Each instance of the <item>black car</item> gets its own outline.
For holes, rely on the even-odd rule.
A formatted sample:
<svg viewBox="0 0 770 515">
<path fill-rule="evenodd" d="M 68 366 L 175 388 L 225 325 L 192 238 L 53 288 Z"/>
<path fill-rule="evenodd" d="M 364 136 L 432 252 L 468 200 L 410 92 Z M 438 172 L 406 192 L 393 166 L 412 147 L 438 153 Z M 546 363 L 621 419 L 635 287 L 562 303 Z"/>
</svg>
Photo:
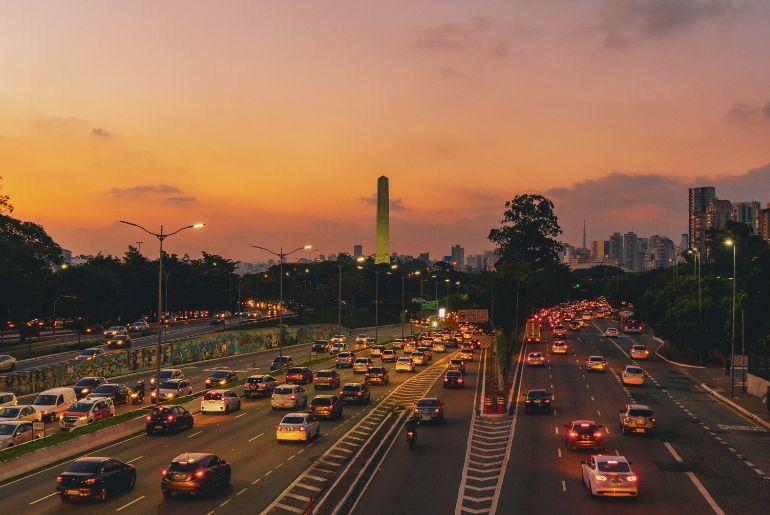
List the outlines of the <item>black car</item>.
<svg viewBox="0 0 770 515">
<path fill-rule="evenodd" d="M 318 340 L 313 343 L 312 348 L 312 352 L 320 353 L 322 352 L 324 353 L 329 351 L 330 347 L 329 343 L 325 340 Z"/>
<path fill-rule="evenodd" d="M 444 388 L 454 387 L 457 388 L 464 388 L 464 377 L 463 373 L 459 370 L 447 370 L 444 376 L 443 385 Z"/>
<path fill-rule="evenodd" d="M 82 377 L 73 387 L 74 391 L 75 390 L 78 400 L 87 396 L 95 389 L 102 384 L 107 383 L 105 379 L 101 377 Z"/>
<path fill-rule="evenodd" d="M 603 426 L 591 420 L 575 420 L 569 424 L 565 424 L 567 431 L 565 442 L 568 449 L 586 448 L 590 449 L 601 450 L 603 446 L 603 437 L 605 433 L 603 430 Z"/>
<path fill-rule="evenodd" d="M 270 370 L 273 371 L 293 366 L 295 361 L 289 356 L 276 356 L 270 366 Z"/>
<path fill-rule="evenodd" d="M 146 423 L 146 432 L 148 436 L 161 431 L 175 434 L 183 429 L 192 429 L 194 425 L 194 417 L 188 410 L 181 406 L 177 405 L 166 405 L 155 407 L 150 414 L 145 417 Z"/>
<path fill-rule="evenodd" d="M 136 471 L 133 465 L 124 463 L 116 459 L 107 457 L 83 457 L 70 462 L 64 471 L 57 476 L 57 492 L 62 500 L 66 502 L 72 498 L 90 497 L 104 502 L 111 495 L 119 491 L 133 488 L 136 482 Z"/>
<path fill-rule="evenodd" d="M 92 390 L 88 395 L 88 397 L 95 398 L 111 398 L 114 405 L 128 403 L 130 396 L 130 390 L 126 385 L 118 384 L 105 383 Z"/>
<path fill-rule="evenodd" d="M 216 488 L 223 488 L 229 486 L 231 475 L 231 466 L 225 461 L 215 455 L 206 453 L 185 453 L 176 457 L 167 468 L 162 471 L 161 488 L 164 498 L 170 498 L 175 493 L 197 494 L 210 492 Z"/>
<path fill-rule="evenodd" d="M 369 387 L 361 383 L 347 383 L 342 388 L 339 393 L 341 400 L 345 403 L 351 403 L 353 402 L 361 404 L 366 404 L 370 402 L 371 393 Z"/>
<path fill-rule="evenodd" d="M 545 389 L 534 389 L 527 392 L 525 400 L 525 412 L 530 413 L 539 411 L 543 411 L 549 413 L 551 412 L 551 395 Z"/>
<path fill-rule="evenodd" d="M 238 377 L 234 371 L 228 370 L 217 370 L 205 379 L 205 385 L 207 388 L 212 387 L 217 387 L 225 385 L 237 381 Z"/>
</svg>

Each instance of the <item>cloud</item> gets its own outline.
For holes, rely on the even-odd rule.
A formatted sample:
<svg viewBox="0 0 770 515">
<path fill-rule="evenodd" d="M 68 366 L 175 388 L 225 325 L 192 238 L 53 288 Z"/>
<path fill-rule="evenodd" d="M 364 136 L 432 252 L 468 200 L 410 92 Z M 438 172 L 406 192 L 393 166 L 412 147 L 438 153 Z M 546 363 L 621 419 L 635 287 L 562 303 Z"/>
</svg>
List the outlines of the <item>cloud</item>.
<svg viewBox="0 0 770 515">
<path fill-rule="evenodd" d="M 389 207 L 391 211 L 405 211 L 409 209 L 404 205 L 402 198 L 389 198 Z M 358 200 L 363 202 L 369 205 L 377 205 L 377 194 L 370 194 L 372 195 L 359 197 Z"/>
<path fill-rule="evenodd" d="M 452 67 L 446 66 L 441 66 L 438 71 L 441 77 L 449 79 L 458 78 L 463 78 L 466 76 L 456 69 Z"/>
<path fill-rule="evenodd" d="M 420 31 L 412 42 L 410 46 L 417 51 L 429 53 L 454 53 L 464 49 L 468 36 L 467 32 L 458 25 L 454 24 L 445 24 L 427 28 Z"/>
<path fill-rule="evenodd" d="M 732 0 L 606 0 L 600 10 L 598 30 L 603 36 L 605 46 L 613 48 L 625 48 L 638 41 L 662 38 L 687 29 L 705 20 L 733 18 L 744 9 L 744 5 Z"/>
<path fill-rule="evenodd" d="M 91 135 L 98 138 L 111 138 L 112 134 L 106 130 L 102 128 L 93 128 L 91 131 Z"/>
<path fill-rule="evenodd" d="M 763 117 L 770 118 L 770 102 L 763 105 L 759 104 L 751 104 L 743 102 L 737 102 L 724 116 L 724 120 L 731 123 L 742 123 L 754 120 L 758 117 Z"/>
<path fill-rule="evenodd" d="M 164 199 L 163 202 L 167 204 L 177 205 L 182 204 L 192 203 L 197 201 L 197 198 L 192 196 L 172 196 Z"/>
<path fill-rule="evenodd" d="M 139 198 L 151 195 L 155 196 L 158 195 L 181 194 L 182 190 L 175 186 L 174 186 L 161 183 L 156 185 L 141 185 L 124 188 L 113 187 L 109 193 L 112 196 L 120 198 Z"/>
</svg>

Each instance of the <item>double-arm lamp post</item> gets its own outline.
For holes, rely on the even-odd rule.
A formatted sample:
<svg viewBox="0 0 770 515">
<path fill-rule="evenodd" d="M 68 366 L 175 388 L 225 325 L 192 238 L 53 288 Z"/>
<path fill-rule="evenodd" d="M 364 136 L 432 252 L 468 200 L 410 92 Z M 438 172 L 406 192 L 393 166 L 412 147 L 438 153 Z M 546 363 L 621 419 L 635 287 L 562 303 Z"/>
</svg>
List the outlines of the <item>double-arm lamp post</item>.
<svg viewBox="0 0 770 515">
<path fill-rule="evenodd" d="M 163 243 L 165 239 L 176 234 L 188 229 L 194 229 L 203 228 L 206 224 L 198 223 L 182 227 L 170 233 L 164 233 L 164 226 L 160 225 L 160 233 L 153 232 L 140 225 L 128 221 L 120 220 L 120 223 L 136 227 L 149 234 L 156 237 L 159 241 L 159 267 L 158 290 L 157 321 L 157 339 L 156 362 L 156 382 L 159 382 L 161 365 L 161 347 L 162 341 L 161 318 L 163 307 L 163 291 L 162 287 L 163 267 Z"/>
<path fill-rule="evenodd" d="M 277 253 L 262 246 L 252 245 L 253 248 L 262 250 L 279 258 L 280 275 L 279 298 L 279 304 L 278 308 L 279 314 L 279 356 L 282 356 L 283 325 L 283 321 L 282 317 L 283 313 L 283 265 L 285 258 L 301 250 L 309 250 L 313 246 L 309 244 L 298 248 L 297 248 L 289 252 L 284 252 L 282 246 Z"/>
</svg>

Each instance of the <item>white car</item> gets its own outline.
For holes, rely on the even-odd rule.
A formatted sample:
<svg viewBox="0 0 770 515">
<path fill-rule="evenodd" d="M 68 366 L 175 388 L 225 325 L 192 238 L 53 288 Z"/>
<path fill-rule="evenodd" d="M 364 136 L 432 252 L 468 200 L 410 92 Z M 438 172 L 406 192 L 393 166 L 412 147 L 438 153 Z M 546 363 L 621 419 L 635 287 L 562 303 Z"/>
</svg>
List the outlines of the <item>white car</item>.
<svg viewBox="0 0 770 515">
<path fill-rule="evenodd" d="M 73 359 L 80 361 L 85 361 L 92 360 L 98 357 L 105 355 L 106 353 L 104 349 L 97 347 L 93 347 L 95 348 L 90 348 L 82 350 L 80 354 Z"/>
<path fill-rule="evenodd" d="M 446 352 L 446 346 L 444 342 L 442 341 L 438 341 L 440 342 L 434 342 L 431 347 L 432 352 Z"/>
<path fill-rule="evenodd" d="M 271 408 L 276 409 L 282 408 L 295 409 L 304 408 L 307 404 L 307 391 L 300 385 L 282 384 L 275 388 L 271 397 Z"/>
<path fill-rule="evenodd" d="M 222 413 L 227 414 L 231 412 L 240 410 L 241 406 L 241 402 L 234 390 L 225 389 L 217 389 L 206 392 L 201 399 L 201 413 Z"/>
<path fill-rule="evenodd" d="M 589 356 L 585 362 L 585 367 L 587 371 L 594 371 L 605 372 L 607 367 L 607 361 L 601 356 L 596 355 L 592 356 Z"/>
<path fill-rule="evenodd" d="M 41 418 L 40 412 L 39 414 L 32 405 L 18 405 L 16 406 L 11 406 L 0 409 L 0 421 L 39 421 Z"/>
<path fill-rule="evenodd" d="M 33 438 L 33 426 L 32 422 L 26 421 L 5 421 L 0 423 L 0 449 L 5 449 L 17 445 L 31 441 Z"/>
<path fill-rule="evenodd" d="M 161 400 L 177 398 L 192 395 L 193 391 L 192 385 L 188 379 L 180 378 L 175 379 L 170 379 L 162 382 L 158 390 Z"/>
<path fill-rule="evenodd" d="M 644 373 L 643 369 L 637 366 L 631 365 L 627 365 L 624 369 L 622 373 L 622 383 L 625 385 L 636 385 L 640 386 L 644 385 Z"/>
<path fill-rule="evenodd" d="M 355 343 L 361 345 L 365 345 L 367 341 L 367 335 L 363 334 L 358 334 L 355 339 Z"/>
<path fill-rule="evenodd" d="M 112 326 L 103 333 L 106 338 L 111 338 L 115 336 L 128 334 L 127 328 L 122 326 Z"/>
<path fill-rule="evenodd" d="M 115 415 L 115 408 L 112 400 L 108 398 L 86 398 L 78 401 L 65 410 L 60 418 L 60 427 L 61 431 L 71 431 L 91 423 L 106 419 Z"/>
<path fill-rule="evenodd" d="M 336 343 L 332 343 L 330 354 L 334 355 L 338 354 L 342 352 L 346 352 L 349 350 L 346 343 L 342 342 L 334 342 Z"/>
<path fill-rule="evenodd" d="M 320 424 L 316 416 L 306 413 L 295 412 L 286 414 L 276 428 L 276 441 L 307 441 L 318 437 L 320 433 Z"/>
<path fill-rule="evenodd" d="M 0 408 L 2 408 L 10 406 L 14 406 L 18 405 L 18 401 L 14 393 L 10 392 L 0 392 Z"/>
<path fill-rule="evenodd" d="M 161 369 L 160 374 L 160 382 L 163 382 L 167 380 L 174 379 L 179 379 L 184 378 L 184 372 L 180 369 Z M 150 381 L 150 384 L 153 385 L 155 384 L 156 378 L 153 376 Z"/>
<path fill-rule="evenodd" d="M 614 327 L 608 327 L 605 331 L 605 336 L 614 338 L 619 336 L 619 332 L 618 328 Z"/>
<path fill-rule="evenodd" d="M 17 359 L 9 355 L 0 355 L 0 371 L 12 371 L 16 367 Z"/>
<path fill-rule="evenodd" d="M 633 344 L 630 350 L 630 357 L 633 359 L 648 359 L 649 355 L 649 351 L 645 345 L 639 344 Z"/>
<path fill-rule="evenodd" d="M 410 357 L 401 357 L 396 361 L 395 370 L 397 372 L 415 372 L 415 365 L 414 360 Z"/>
<path fill-rule="evenodd" d="M 148 323 L 144 320 L 136 320 L 130 324 L 128 328 L 129 332 L 144 332 L 149 331 L 150 328 Z"/>
<path fill-rule="evenodd" d="M 591 455 L 588 460 L 581 462 L 581 471 L 583 483 L 589 490 L 592 496 L 613 496 L 636 497 L 638 493 L 638 479 L 631 469 L 631 464 L 624 456 L 606 455 Z"/>
<path fill-rule="evenodd" d="M 338 335 L 333 335 L 330 340 L 332 344 L 339 343 L 345 343 L 346 341 L 346 336 L 341 334 L 336 334 Z"/>
<path fill-rule="evenodd" d="M 366 373 L 369 367 L 374 365 L 374 363 L 371 359 L 367 357 L 368 358 L 358 358 L 354 361 L 353 366 L 353 373 Z"/>
</svg>

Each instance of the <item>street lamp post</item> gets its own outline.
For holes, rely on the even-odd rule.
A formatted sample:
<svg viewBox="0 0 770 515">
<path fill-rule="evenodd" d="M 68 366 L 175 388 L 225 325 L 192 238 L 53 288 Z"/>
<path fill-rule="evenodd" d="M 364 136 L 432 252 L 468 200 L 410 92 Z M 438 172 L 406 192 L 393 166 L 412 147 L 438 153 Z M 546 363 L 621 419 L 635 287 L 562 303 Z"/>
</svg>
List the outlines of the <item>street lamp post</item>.
<svg viewBox="0 0 770 515">
<path fill-rule="evenodd" d="M 701 324 L 702 303 L 701 290 L 701 254 L 699 249 L 694 248 L 687 251 L 695 256 L 694 265 L 697 273 L 698 291 L 698 327 L 699 341 L 702 337 Z M 701 348 L 699 353 L 701 365 L 703 362 L 703 353 Z M 698 346 L 702 348 L 702 344 Z"/>
<path fill-rule="evenodd" d="M 76 296 L 72 295 L 67 295 L 61 294 L 57 296 L 58 297 L 54 300 L 53 307 L 53 321 L 52 323 L 53 327 L 53 331 L 52 335 L 55 336 L 56 334 L 56 305 L 58 301 L 62 298 L 68 298 L 73 299 L 77 298 Z"/>
<path fill-rule="evenodd" d="M 279 304 L 278 308 L 279 314 L 279 356 L 282 356 L 283 324 L 282 318 L 283 312 L 283 265 L 285 258 L 301 250 L 308 250 L 312 248 L 310 244 L 297 248 L 289 252 L 283 252 L 282 246 L 277 253 L 261 246 L 252 245 L 252 247 L 265 251 L 279 258 L 280 279 L 279 294 Z"/>
<path fill-rule="evenodd" d="M 170 233 L 164 233 L 164 226 L 161 225 L 159 233 L 155 233 L 140 225 L 127 221 L 120 220 L 120 223 L 136 227 L 153 236 L 159 240 L 159 265 L 158 288 L 157 321 L 157 337 L 156 360 L 156 381 L 159 381 L 161 365 L 161 348 L 162 342 L 161 319 L 161 315 L 163 307 L 163 292 L 162 288 L 163 274 L 163 243 L 165 239 L 178 233 L 188 229 L 197 229 L 206 226 L 202 223 L 198 223 L 182 227 Z"/>
<path fill-rule="evenodd" d="M 725 244 L 733 249 L 733 281 L 732 296 L 731 319 L 732 324 L 731 335 L 731 360 L 730 364 L 731 374 L 731 394 L 734 399 L 735 395 L 735 317 L 736 295 L 736 249 L 737 245 L 733 240 L 729 239 L 724 242 Z"/>
<path fill-rule="evenodd" d="M 342 298 L 342 263 L 338 260 L 338 329 L 337 333 L 338 335 L 342 334 L 341 327 L 341 321 L 342 301 L 341 296 Z"/>
</svg>

